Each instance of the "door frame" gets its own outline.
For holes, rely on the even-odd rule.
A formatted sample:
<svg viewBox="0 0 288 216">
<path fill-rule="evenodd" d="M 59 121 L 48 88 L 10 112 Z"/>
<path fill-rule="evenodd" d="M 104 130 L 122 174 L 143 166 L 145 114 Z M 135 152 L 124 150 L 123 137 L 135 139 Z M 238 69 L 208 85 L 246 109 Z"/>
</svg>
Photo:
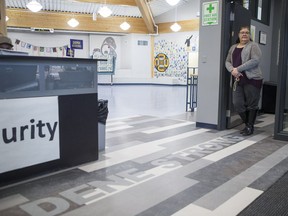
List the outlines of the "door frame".
<svg viewBox="0 0 288 216">
<path fill-rule="evenodd" d="M 285 100 L 280 100 L 283 98 L 288 96 L 284 94 L 287 92 L 282 90 L 287 88 L 286 84 L 287 80 L 287 76 L 288 50 L 288 23 L 286 19 L 285 18 L 288 14 L 288 8 L 287 10 L 288 5 L 286 0 L 282 0 L 281 5 L 282 3 L 281 9 L 282 7 L 281 16 L 282 18 L 280 30 L 280 34 L 279 55 L 278 80 L 277 81 L 277 93 L 276 100 L 275 117 L 274 138 L 279 140 L 283 140 L 287 141 L 288 139 L 288 135 L 287 133 L 283 133 L 283 123 L 284 119 L 283 115 L 285 110 Z"/>
<path fill-rule="evenodd" d="M 223 130 L 223 129 L 232 128 L 242 124 L 242 121 L 237 113 L 235 113 L 234 108 L 232 102 L 232 89 L 230 85 L 231 74 L 227 70 L 225 66 L 225 62 L 228 51 L 231 45 L 235 43 L 233 40 L 239 37 L 236 31 L 236 29 L 238 33 L 239 29 L 238 28 L 244 25 L 251 25 L 251 16 L 249 16 L 249 12 L 243 9 L 245 8 L 237 1 L 232 2 L 231 0 L 225 0 L 225 3 L 222 4 L 222 26 L 221 33 L 222 31 L 221 42 L 221 59 L 222 65 L 220 69 L 221 73 L 220 74 L 220 82 L 219 99 L 220 97 L 218 116 L 219 116 L 218 121 L 218 129 Z M 238 16 L 241 13 L 242 16 L 244 12 L 246 16 L 244 19 L 239 19 L 236 22 L 235 20 Z M 234 15 L 237 10 L 238 11 L 238 15 Z M 234 14 L 231 18 L 231 12 Z M 249 21 L 250 24 L 248 24 L 248 19 Z"/>
</svg>

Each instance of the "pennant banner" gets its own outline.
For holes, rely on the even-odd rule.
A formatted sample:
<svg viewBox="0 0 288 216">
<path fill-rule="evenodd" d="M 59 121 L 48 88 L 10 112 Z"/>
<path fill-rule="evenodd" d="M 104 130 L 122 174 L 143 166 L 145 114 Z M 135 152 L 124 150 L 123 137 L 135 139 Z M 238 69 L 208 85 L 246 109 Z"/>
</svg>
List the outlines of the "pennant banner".
<svg viewBox="0 0 288 216">
<path fill-rule="evenodd" d="M 19 51 L 21 51 L 29 53 L 29 55 L 36 56 L 43 56 L 60 57 L 64 57 L 68 56 L 70 57 L 74 57 L 74 49 L 69 48 L 68 45 L 66 45 L 59 47 L 50 47 L 36 46 L 34 45 L 18 39 L 15 39 L 14 44 L 14 50 Z"/>
</svg>

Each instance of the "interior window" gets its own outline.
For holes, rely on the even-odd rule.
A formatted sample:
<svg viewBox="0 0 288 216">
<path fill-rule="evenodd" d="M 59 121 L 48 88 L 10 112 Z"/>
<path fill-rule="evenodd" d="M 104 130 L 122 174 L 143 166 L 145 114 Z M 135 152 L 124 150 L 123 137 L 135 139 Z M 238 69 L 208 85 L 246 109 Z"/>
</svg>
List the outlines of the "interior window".
<svg viewBox="0 0 288 216">
<path fill-rule="evenodd" d="M 252 18 L 267 25 L 269 25 L 270 13 L 270 0 L 244 0 L 242 1 L 243 7 L 244 7 L 249 10 L 252 16 Z"/>
</svg>

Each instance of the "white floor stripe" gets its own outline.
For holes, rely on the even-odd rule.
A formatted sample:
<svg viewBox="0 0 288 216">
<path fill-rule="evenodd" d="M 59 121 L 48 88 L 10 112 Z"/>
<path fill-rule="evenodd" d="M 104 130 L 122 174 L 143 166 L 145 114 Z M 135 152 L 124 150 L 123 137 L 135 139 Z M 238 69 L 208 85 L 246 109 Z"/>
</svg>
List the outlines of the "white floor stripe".
<svg viewBox="0 0 288 216">
<path fill-rule="evenodd" d="M 266 114 L 268 115 L 263 118 L 262 118 L 258 120 L 262 122 L 254 125 L 257 127 L 264 127 L 270 124 L 274 123 L 275 119 L 275 115 Z"/>
<path fill-rule="evenodd" d="M 258 197 L 263 193 L 263 191 L 254 189 L 252 188 L 246 187 L 234 196 L 232 197 L 220 206 L 214 211 L 214 215 L 226 215 L 233 216 L 238 214 L 251 203 Z"/>
<path fill-rule="evenodd" d="M 142 116 L 140 115 L 130 115 L 132 116 L 128 116 L 116 118 L 110 119 L 108 117 L 107 122 L 110 122 L 122 120 L 126 120 L 130 118 L 134 118 Z"/>
<path fill-rule="evenodd" d="M 117 125 L 124 125 L 128 124 L 125 122 L 117 121 L 115 122 L 111 122 L 106 124 L 107 127 L 111 127 Z"/>
<path fill-rule="evenodd" d="M 219 151 L 216 152 L 212 154 L 206 156 L 202 159 L 205 159 L 216 162 L 226 157 L 242 150 L 268 137 L 267 133 L 262 133 L 242 141 L 236 144 Z"/>
<path fill-rule="evenodd" d="M 193 215 L 198 216 L 235 216 L 238 214 L 251 203 L 259 196 L 264 192 L 262 191 L 246 187 L 238 193 L 232 197 L 216 209 L 213 211 L 204 208 L 196 205 L 195 204 L 191 204 L 172 215 L 173 216 L 189 216 Z"/>
<path fill-rule="evenodd" d="M 125 125 L 124 126 L 114 127 L 106 129 L 106 132 L 113 132 L 118 130 L 129 129 L 127 128 L 131 128 L 134 126 Z"/>
<path fill-rule="evenodd" d="M 127 161 L 132 160 L 136 158 L 148 155 L 164 149 L 166 149 L 160 145 L 189 137 L 209 131 L 208 129 L 200 129 L 189 132 L 183 133 L 178 135 L 172 136 L 157 140 L 145 143 L 116 151 L 105 154 L 103 155 L 107 158 L 105 161 L 101 161 L 79 167 L 79 169 L 80 169 L 87 172 L 91 172 L 97 170 L 117 164 Z"/>
<path fill-rule="evenodd" d="M 262 176 L 268 171 L 282 161 L 287 158 L 288 154 L 288 145 L 286 145 L 266 157 L 236 176 L 203 196 L 199 199 L 193 203 L 208 209 L 213 210 L 217 208 L 229 199 L 234 195 L 238 193 L 246 187 L 247 187 L 251 184 L 256 180 Z"/>
<path fill-rule="evenodd" d="M 29 200 L 20 194 L 14 194 L 16 195 L 12 195 L 8 197 L 6 197 L 2 199 L 0 199 L 0 211 L 2 211 L 6 209 L 8 209 L 15 206 L 22 204 L 29 201 Z"/>
<path fill-rule="evenodd" d="M 134 128 L 129 130 L 119 131 L 116 133 L 107 133 L 106 135 L 106 139 L 108 139 L 121 136 L 125 136 L 127 135 L 136 133 L 141 132 L 144 130 L 149 130 L 155 128 L 153 127 L 147 127 L 143 128 L 136 128 L 136 129 Z"/>
<path fill-rule="evenodd" d="M 177 128 L 189 125 L 196 124 L 193 122 L 183 122 L 185 123 L 181 123 L 168 126 L 158 128 L 149 130 L 143 131 L 143 133 L 149 134 L 165 131 L 171 129 Z"/>
</svg>

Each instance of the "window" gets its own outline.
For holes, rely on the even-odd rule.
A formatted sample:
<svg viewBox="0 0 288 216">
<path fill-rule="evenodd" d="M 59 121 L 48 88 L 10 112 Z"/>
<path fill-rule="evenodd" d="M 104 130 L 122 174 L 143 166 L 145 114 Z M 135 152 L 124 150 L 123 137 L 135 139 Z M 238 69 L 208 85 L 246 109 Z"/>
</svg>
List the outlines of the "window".
<svg viewBox="0 0 288 216">
<path fill-rule="evenodd" d="M 138 40 L 138 45 L 141 46 L 148 46 L 148 41 L 142 40 Z"/>
<path fill-rule="evenodd" d="M 249 10 L 249 0 L 243 0 L 243 7 Z"/>
<path fill-rule="evenodd" d="M 269 25 L 270 15 L 270 0 L 243 0 L 243 3 L 242 1 L 243 6 L 251 12 L 252 18 L 264 24 Z"/>
</svg>

